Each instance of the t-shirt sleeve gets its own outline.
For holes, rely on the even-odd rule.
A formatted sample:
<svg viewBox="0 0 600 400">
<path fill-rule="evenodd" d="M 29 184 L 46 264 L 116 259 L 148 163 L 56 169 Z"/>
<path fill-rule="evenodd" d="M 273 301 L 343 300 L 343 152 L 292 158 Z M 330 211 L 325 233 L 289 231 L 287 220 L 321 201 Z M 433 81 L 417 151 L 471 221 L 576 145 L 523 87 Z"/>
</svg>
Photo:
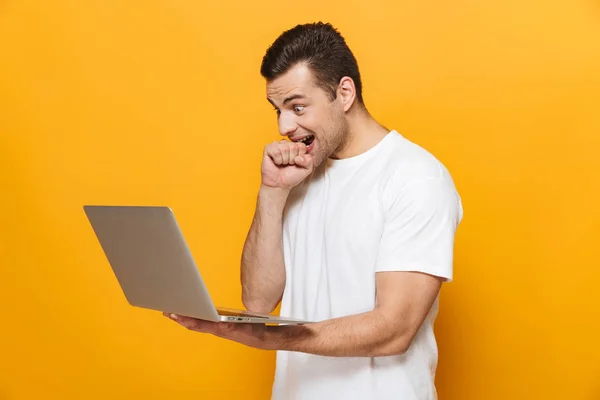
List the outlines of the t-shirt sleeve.
<svg viewBox="0 0 600 400">
<path fill-rule="evenodd" d="M 392 188 L 383 203 L 384 225 L 376 267 L 376 272 L 389 271 L 417 271 L 440 277 L 447 281 L 453 281 L 453 259 L 455 232 L 462 218 L 462 206 L 460 198 L 452 182 L 442 177 L 433 177 L 403 185 L 401 188 Z"/>
</svg>

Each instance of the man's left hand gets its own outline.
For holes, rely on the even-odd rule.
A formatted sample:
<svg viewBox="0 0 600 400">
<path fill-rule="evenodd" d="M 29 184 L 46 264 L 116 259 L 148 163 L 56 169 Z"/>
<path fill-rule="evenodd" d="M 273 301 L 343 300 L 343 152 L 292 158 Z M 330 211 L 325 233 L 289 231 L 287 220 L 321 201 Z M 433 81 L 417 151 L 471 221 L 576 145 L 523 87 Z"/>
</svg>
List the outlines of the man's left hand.
<svg viewBox="0 0 600 400">
<path fill-rule="evenodd" d="M 208 333 L 226 339 L 240 343 L 247 346 L 265 350 L 276 350 L 274 343 L 270 343 L 267 339 L 267 329 L 266 325 L 257 323 L 239 323 L 217 322 L 208 321 L 184 316 L 167 313 L 163 313 L 163 315 L 190 330 L 203 333 Z"/>
</svg>

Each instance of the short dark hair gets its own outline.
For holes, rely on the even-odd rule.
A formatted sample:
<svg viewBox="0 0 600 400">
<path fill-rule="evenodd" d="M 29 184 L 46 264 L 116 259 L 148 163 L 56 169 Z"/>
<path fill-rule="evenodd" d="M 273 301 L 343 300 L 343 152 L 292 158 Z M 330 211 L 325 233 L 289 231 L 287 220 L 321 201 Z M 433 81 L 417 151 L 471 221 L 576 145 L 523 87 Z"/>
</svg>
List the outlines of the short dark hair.
<svg viewBox="0 0 600 400">
<path fill-rule="evenodd" d="M 274 79 L 288 71 L 292 67 L 300 63 L 306 63 L 315 76 L 317 84 L 327 92 L 331 100 L 336 99 L 336 89 L 342 77 L 347 76 L 353 79 L 356 89 L 356 94 L 359 104 L 363 104 L 361 77 L 356 59 L 339 32 L 329 23 L 318 22 L 298 25 L 282 33 L 267 50 L 263 58 L 261 68 L 261 75 L 269 81 Z"/>
</svg>

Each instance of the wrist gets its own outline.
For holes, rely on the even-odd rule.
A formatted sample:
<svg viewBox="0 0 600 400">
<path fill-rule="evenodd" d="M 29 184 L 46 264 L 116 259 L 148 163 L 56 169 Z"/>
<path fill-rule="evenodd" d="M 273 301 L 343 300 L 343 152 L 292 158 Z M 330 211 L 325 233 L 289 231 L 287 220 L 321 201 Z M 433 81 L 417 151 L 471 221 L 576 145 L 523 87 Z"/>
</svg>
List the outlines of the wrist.
<svg viewBox="0 0 600 400">
<path fill-rule="evenodd" d="M 265 186 L 266 185 L 261 185 L 258 196 L 259 207 L 270 214 L 282 214 L 288 197 L 290 193 L 289 189 Z"/>
<path fill-rule="evenodd" d="M 298 325 L 268 326 L 265 332 L 265 341 L 266 347 L 271 350 L 294 351 L 301 351 L 305 347 L 303 343 L 315 336 L 316 332 L 312 330 L 307 326 Z"/>
<path fill-rule="evenodd" d="M 288 350 L 287 348 L 282 330 L 281 331 L 282 326 L 267 326 L 265 331 L 263 349 L 266 350 L 274 350 L 278 351 L 283 350 Z"/>
<path fill-rule="evenodd" d="M 268 186 L 262 183 L 259 190 L 259 195 L 276 198 L 283 199 L 287 199 L 292 189 L 283 188 L 279 187 Z"/>
</svg>

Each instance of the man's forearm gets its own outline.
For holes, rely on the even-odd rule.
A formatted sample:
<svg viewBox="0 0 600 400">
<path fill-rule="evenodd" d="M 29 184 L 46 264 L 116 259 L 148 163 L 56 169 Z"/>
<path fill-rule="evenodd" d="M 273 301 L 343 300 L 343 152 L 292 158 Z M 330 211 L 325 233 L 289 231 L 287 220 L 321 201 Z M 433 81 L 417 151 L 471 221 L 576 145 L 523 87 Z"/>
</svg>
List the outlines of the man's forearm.
<svg viewBox="0 0 600 400">
<path fill-rule="evenodd" d="M 282 216 L 289 191 L 282 189 L 270 188 L 262 186 L 259 192 L 255 215 L 243 250 L 241 267 L 242 299 L 246 308 L 251 311 L 269 313 L 276 307 L 281 298 L 285 285 L 285 270 L 282 245 Z"/>
<path fill-rule="evenodd" d="M 376 309 L 370 312 L 304 325 L 296 325 L 272 327 L 268 327 L 266 333 L 266 341 L 272 345 L 274 349 L 302 352 L 325 356 L 344 357 L 368 357 L 385 356 L 405 353 L 411 341 L 409 330 Z"/>
</svg>

